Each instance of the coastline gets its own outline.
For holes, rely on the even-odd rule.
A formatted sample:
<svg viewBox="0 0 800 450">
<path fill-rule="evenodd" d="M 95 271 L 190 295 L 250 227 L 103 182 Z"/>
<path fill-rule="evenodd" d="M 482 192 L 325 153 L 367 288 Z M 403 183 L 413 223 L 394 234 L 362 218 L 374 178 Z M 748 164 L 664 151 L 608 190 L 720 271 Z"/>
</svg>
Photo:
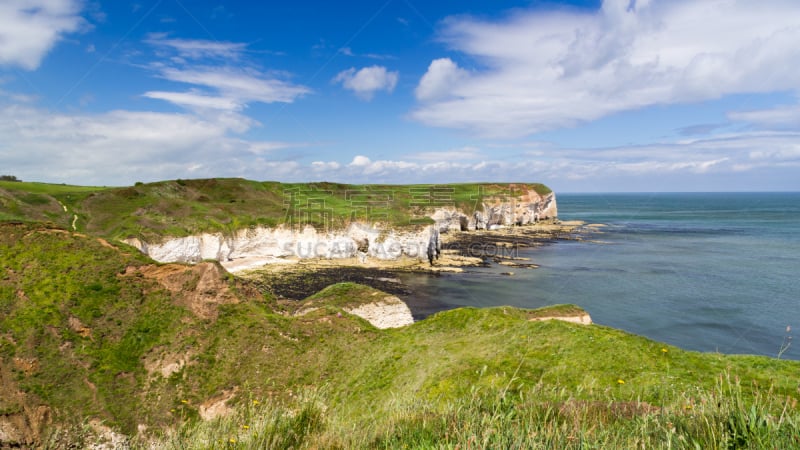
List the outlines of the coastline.
<svg viewBox="0 0 800 450">
<path fill-rule="evenodd" d="M 560 222 L 554 220 L 530 225 L 475 231 L 451 231 L 441 234 L 442 246 L 438 258 L 432 263 L 415 258 L 400 258 L 393 260 L 360 257 L 329 259 L 323 258 L 271 258 L 227 261 L 221 263 L 228 271 L 231 266 L 235 275 L 253 282 L 262 289 L 269 290 L 280 299 L 291 300 L 302 300 L 320 291 L 329 285 L 341 282 L 353 282 L 366 285 L 400 297 L 414 294 L 398 277 L 401 273 L 437 276 L 444 274 L 464 274 L 470 267 L 487 267 L 495 264 L 515 270 L 531 270 L 539 267 L 535 262 L 517 255 L 519 249 L 532 248 L 564 241 L 583 241 L 586 233 L 593 233 L 597 230 L 585 228 L 585 222 L 576 220 Z M 505 274 L 511 276 L 513 271 Z"/>
</svg>

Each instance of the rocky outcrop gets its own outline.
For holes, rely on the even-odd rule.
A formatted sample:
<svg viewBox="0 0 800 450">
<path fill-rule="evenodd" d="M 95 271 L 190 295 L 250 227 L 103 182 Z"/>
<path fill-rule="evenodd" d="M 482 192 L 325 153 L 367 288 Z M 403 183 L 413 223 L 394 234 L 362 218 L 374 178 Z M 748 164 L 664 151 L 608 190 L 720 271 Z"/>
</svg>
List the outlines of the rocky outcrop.
<svg viewBox="0 0 800 450">
<path fill-rule="evenodd" d="M 395 328 L 413 324 L 414 320 L 410 309 L 405 302 L 394 296 L 388 296 L 381 300 L 371 303 L 364 304 L 353 308 L 344 308 L 349 313 L 358 316 L 366 320 L 378 329 Z"/>
<path fill-rule="evenodd" d="M 528 320 L 531 321 L 542 321 L 555 320 L 579 324 L 584 325 L 591 325 L 593 322 L 589 314 L 587 313 L 582 313 L 578 314 L 561 316 L 549 316 L 535 317 Z"/>
<path fill-rule="evenodd" d="M 434 221 L 434 225 L 412 230 L 398 230 L 359 222 L 353 223 L 345 229 L 321 231 L 309 226 L 299 230 L 281 226 L 273 228 L 263 227 L 243 229 L 230 234 L 212 233 L 168 239 L 160 243 L 148 243 L 136 238 L 124 240 L 159 262 L 199 262 L 203 260 L 218 260 L 229 270 L 242 270 L 260 266 L 266 263 L 298 259 L 318 258 L 329 259 L 357 258 L 363 262 L 367 257 L 382 260 L 393 260 L 408 258 L 421 260 L 438 258 L 441 248 L 440 233 L 486 229 L 515 225 L 528 225 L 540 220 L 555 218 L 557 214 L 556 199 L 553 193 L 541 195 L 531 190 L 512 197 L 484 197 L 481 206 L 474 211 L 467 212 L 453 208 L 438 208 L 430 216 Z"/>
<path fill-rule="evenodd" d="M 557 218 L 557 205 L 554 193 L 541 195 L 533 191 L 526 191 L 521 195 L 512 198 L 502 197 L 492 197 L 484 198 L 482 203 L 476 211 L 468 213 L 455 209 L 439 209 L 431 216 L 436 222 L 436 227 L 440 232 L 481 230 L 507 226 L 532 224 L 541 220 Z"/>
</svg>

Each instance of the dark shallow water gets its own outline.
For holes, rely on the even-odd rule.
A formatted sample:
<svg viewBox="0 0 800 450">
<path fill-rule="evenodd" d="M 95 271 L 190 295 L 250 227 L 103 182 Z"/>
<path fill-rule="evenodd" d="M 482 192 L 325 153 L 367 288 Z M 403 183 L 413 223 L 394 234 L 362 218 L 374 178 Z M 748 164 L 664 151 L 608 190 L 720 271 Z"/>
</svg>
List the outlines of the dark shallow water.
<svg viewBox="0 0 800 450">
<path fill-rule="evenodd" d="M 542 268 L 530 270 L 496 266 L 472 269 L 467 273 L 435 277 L 409 274 L 402 276 L 412 293 L 404 297 L 417 318 L 445 309 L 463 306 L 488 306 L 509 305 L 532 308 L 561 303 L 575 303 L 586 309 L 597 323 L 615 327 L 692 350 L 758 354 L 776 356 L 787 336 L 787 325 L 800 334 L 800 193 L 696 193 L 692 194 L 627 194 L 559 195 L 559 215 L 562 220 L 579 219 L 609 225 L 600 233 L 589 236 L 604 243 L 560 242 L 540 248 L 519 250 L 519 256 L 529 257 Z M 800 337 L 784 354 L 783 358 L 800 359 Z M 500 273 L 514 271 L 512 278 Z"/>
</svg>

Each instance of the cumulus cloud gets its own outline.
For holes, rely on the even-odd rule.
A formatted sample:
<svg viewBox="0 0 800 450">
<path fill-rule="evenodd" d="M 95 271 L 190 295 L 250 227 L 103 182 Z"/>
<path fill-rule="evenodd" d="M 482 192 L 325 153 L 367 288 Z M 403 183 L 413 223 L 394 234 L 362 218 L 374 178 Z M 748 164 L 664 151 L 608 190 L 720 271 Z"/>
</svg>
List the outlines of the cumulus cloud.
<svg viewBox="0 0 800 450">
<path fill-rule="evenodd" d="M 77 0 L 3 0 L 0 4 L 0 65 L 12 65 L 21 67 L 27 70 L 34 70 L 38 68 L 43 58 L 64 35 L 79 30 L 85 21 L 79 15 L 82 3 Z"/>
<path fill-rule="evenodd" d="M 360 98 L 366 100 L 371 100 L 377 91 L 385 91 L 390 94 L 394 89 L 397 83 L 399 73 L 396 71 L 388 71 L 386 67 L 374 65 L 357 70 L 352 68 L 340 72 L 333 80 L 334 83 L 341 83 L 344 88 L 353 91 Z"/>
<path fill-rule="evenodd" d="M 513 137 L 570 126 L 619 112 L 648 106 L 709 100 L 736 93 L 760 93 L 800 89 L 800 21 L 800 3 L 792 0 L 766 0 L 762 2 L 743 0 L 638 0 L 605 0 L 599 11 L 553 10 L 518 11 L 504 20 L 495 21 L 463 17 L 450 18 L 444 22 L 441 38 L 452 50 L 462 53 L 476 66 L 467 72 L 447 58 L 433 61 L 417 87 L 417 97 L 424 102 L 411 114 L 416 120 L 434 126 L 469 129 L 488 136 Z"/>
<path fill-rule="evenodd" d="M 460 68 L 450 58 L 441 58 L 431 62 L 427 71 L 420 81 L 415 91 L 417 99 L 425 101 L 432 100 L 445 96 L 456 91 L 456 86 L 468 77 L 468 73 L 464 70 Z"/>
<path fill-rule="evenodd" d="M 249 140 L 237 137 L 236 133 L 247 130 L 242 125 L 254 122 L 250 119 L 232 114 L 221 114 L 214 117 L 204 118 L 193 114 L 117 111 L 100 114 L 63 114 L 26 106 L 0 107 L 0 165 L 24 179 L 60 181 L 82 184 L 112 185 L 131 184 L 147 174 L 145 181 L 171 178 L 213 176 L 245 176 L 259 179 L 268 173 L 274 176 L 285 176 L 298 169 L 298 165 L 273 161 L 267 157 L 270 152 L 303 144 Z"/>
</svg>

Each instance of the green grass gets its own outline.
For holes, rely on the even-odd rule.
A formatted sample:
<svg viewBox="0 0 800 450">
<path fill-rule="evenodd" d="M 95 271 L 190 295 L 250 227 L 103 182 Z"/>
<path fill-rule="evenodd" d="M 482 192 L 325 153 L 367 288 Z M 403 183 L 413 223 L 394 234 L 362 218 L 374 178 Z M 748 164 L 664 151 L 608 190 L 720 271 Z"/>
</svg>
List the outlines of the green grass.
<svg viewBox="0 0 800 450">
<path fill-rule="evenodd" d="M 512 394 L 506 389 L 474 389 L 468 395 L 439 404 L 418 401 L 408 406 L 393 405 L 387 413 L 373 416 L 369 422 L 357 424 L 342 420 L 320 391 L 309 391 L 288 402 L 252 400 L 229 416 L 211 421 L 189 423 L 152 441 L 137 441 L 134 446 L 148 447 L 155 443 L 159 448 L 176 449 L 275 449 L 284 448 L 445 449 L 478 448 L 528 449 L 547 448 L 580 449 L 639 448 L 656 449 L 691 448 L 714 449 L 740 449 L 797 448 L 800 443 L 800 420 L 795 401 L 764 395 L 745 400 L 748 388 L 727 376 L 721 376 L 710 390 L 690 394 L 670 388 L 669 395 L 676 400 L 666 405 L 655 406 L 641 401 L 635 397 L 626 400 L 604 393 L 591 402 L 578 400 L 566 390 L 538 385 Z"/>
<path fill-rule="evenodd" d="M 536 317 L 581 314 L 579 306 L 567 305 L 532 311 L 508 307 L 450 310 L 398 330 L 378 330 L 364 320 L 344 313 L 342 307 L 368 301 L 381 291 L 349 283 L 329 287 L 306 300 L 320 309 L 299 317 L 283 314 L 271 296 L 242 281 L 220 274 L 217 280 L 201 279 L 197 267 L 159 266 L 129 247 L 109 248 L 93 237 L 30 224 L 0 224 L 0 368 L 7 383 L 0 399 L 0 411 L 14 413 L 43 404 L 51 407 L 59 439 L 80 443 L 89 419 L 99 419 L 120 432 L 135 435 L 140 424 L 150 430 L 141 439 L 158 439 L 163 445 L 184 448 L 224 448 L 234 438 L 240 448 L 399 448 L 479 448 L 610 448 L 655 447 L 694 448 L 695 441 L 703 448 L 760 448 L 767 441 L 790 449 L 797 432 L 798 362 L 761 357 L 689 352 L 600 325 L 585 326 L 558 321 L 530 321 Z M 235 411 L 231 418 L 215 422 L 198 422 L 202 404 L 224 397 Z M 225 303 L 205 303 L 209 284 L 233 293 Z M 192 313 L 190 301 L 213 309 L 216 314 L 202 317 Z M 145 275 L 145 269 L 175 274 L 165 281 Z M 179 359 L 183 363 L 165 377 L 160 368 Z"/>
<path fill-rule="evenodd" d="M 74 185 L 56 184 L 33 182 L 22 182 L 0 181 L 0 188 L 4 188 L 32 193 L 51 195 L 53 196 L 77 193 L 92 192 L 108 189 L 107 187 L 81 186 Z"/>
</svg>

